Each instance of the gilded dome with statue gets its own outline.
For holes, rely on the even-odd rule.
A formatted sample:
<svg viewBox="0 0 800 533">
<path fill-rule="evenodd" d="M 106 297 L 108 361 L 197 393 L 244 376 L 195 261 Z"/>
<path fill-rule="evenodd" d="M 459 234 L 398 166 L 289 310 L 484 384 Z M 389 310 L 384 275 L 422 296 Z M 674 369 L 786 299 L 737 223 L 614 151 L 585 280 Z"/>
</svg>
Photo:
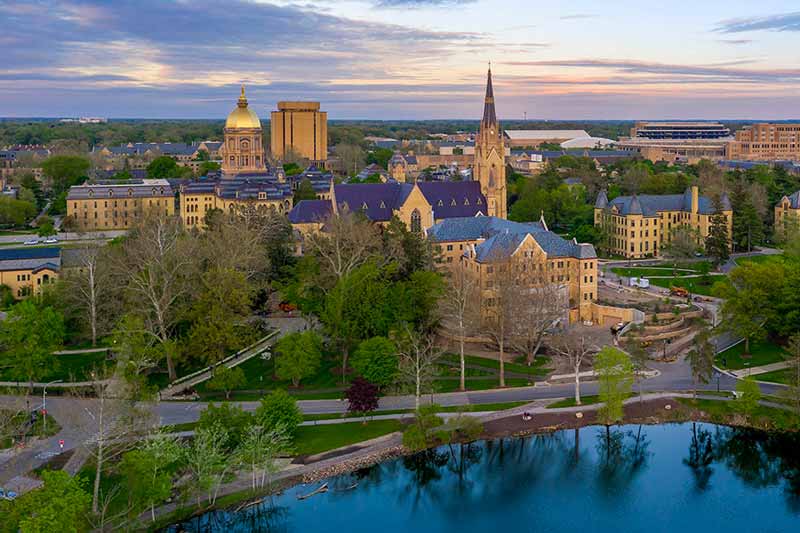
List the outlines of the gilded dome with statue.
<svg viewBox="0 0 800 533">
<path fill-rule="evenodd" d="M 238 101 L 237 106 L 228 116 L 225 125 L 225 129 L 260 129 L 261 125 L 260 120 L 255 112 L 248 107 L 248 102 L 245 96 L 244 84 L 241 88 L 241 94 Z"/>
</svg>

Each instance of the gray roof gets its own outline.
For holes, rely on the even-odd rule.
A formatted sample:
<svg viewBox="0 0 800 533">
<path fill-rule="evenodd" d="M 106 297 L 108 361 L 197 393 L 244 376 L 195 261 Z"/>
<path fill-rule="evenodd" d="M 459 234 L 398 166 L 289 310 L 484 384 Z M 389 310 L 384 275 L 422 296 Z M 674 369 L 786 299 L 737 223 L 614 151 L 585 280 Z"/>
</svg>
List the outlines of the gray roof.
<svg viewBox="0 0 800 533">
<path fill-rule="evenodd" d="M 608 203 L 608 207 L 616 207 L 620 215 L 642 215 L 648 217 L 655 217 L 659 212 L 670 211 L 680 211 L 691 212 L 691 189 L 687 189 L 683 194 L 659 195 L 642 195 L 622 196 L 615 198 Z M 698 209 L 701 214 L 714 214 L 715 210 L 711 198 L 704 196 L 699 196 L 698 203 Z M 723 210 L 730 210 L 730 201 L 725 193 L 720 198 Z M 600 197 L 598 197 L 598 203 L 600 202 Z M 600 206 L 596 203 L 596 208 Z"/>
<path fill-rule="evenodd" d="M 123 180 L 88 182 L 82 185 L 70 187 L 67 200 L 90 199 L 128 198 L 159 197 L 174 197 L 174 192 L 168 181 L 164 179 L 145 179 L 137 180 Z"/>
<path fill-rule="evenodd" d="M 188 183 L 181 188 L 182 194 L 214 194 L 218 197 L 225 199 L 254 200 L 263 199 L 258 196 L 265 195 L 267 200 L 283 201 L 292 197 L 292 185 L 289 181 L 280 182 L 277 176 L 269 174 L 257 174 L 245 175 L 241 174 L 232 178 L 209 180 L 201 180 Z"/>
<path fill-rule="evenodd" d="M 494 217 L 478 216 L 476 217 L 452 218 L 436 224 L 428 230 L 428 235 L 434 242 L 463 241 L 481 241 L 476 247 L 476 260 L 481 261 L 489 261 L 506 256 L 515 250 L 527 235 L 531 235 L 549 257 L 572 257 L 586 259 L 597 257 L 593 246 L 589 244 L 581 244 L 563 238 L 547 229 L 539 222 L 520 223 Z"/>
<path fill-rule="evenodd" d="M 796 209 L 800 208 L 800 190 L 799 190 L 786 197 L 787 198 L 788 198 L 790 202 L 790 206 L 792 209 Z"/>
<path fill-rule="evenodd" d="M 47 247 L 43 248 L 19 248 L 0 250 L 0 271 L 28 270 L 35 271 L 46 268 L 56 271 L 60 270 L 61 260 L 61 249 L 57 247 Z"/>
<path fill-rule="evenodd" d="M 595 208 L 601 209 L 605 209 L 608 205 L 608 199 L 605 191 L 601 190 L 598 196 L 595 204 Z"/>
</svg>

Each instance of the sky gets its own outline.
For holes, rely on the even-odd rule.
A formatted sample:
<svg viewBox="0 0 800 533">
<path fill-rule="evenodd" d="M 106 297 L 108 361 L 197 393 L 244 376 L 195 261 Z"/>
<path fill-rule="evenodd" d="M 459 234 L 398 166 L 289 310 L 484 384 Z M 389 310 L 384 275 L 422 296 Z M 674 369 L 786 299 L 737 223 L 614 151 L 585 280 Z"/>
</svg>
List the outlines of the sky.
<svg viewBox="0 0 800 533">
<path fill-rule="evenodd" d="M 800 118 L 800 3 L 796 0 L 675 0 L 659 2 L 636 0 L 549 0 L 80 0 L 0 0 L 0 51 L 0 117 L 103 116 L 113 118 L 224 118 L 234 105 L 243 82 L 252 108 L 266 118 L 279 100 L 318 100 L 331 119 L 475 119 L 480 117 L 487 66 L 491 61 L 498 114 L 501 119 L 796 119 Z"/>
</svg>

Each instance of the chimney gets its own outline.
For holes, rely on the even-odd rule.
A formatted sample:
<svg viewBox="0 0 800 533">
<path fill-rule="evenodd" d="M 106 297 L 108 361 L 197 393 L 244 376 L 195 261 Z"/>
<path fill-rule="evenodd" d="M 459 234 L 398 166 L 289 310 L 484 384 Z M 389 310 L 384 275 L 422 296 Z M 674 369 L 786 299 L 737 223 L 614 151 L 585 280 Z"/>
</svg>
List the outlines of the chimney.
<svg viewBox="0 0 800 533">
<path fill-rule="evenodd" d="M 694 185 L 691 188 L 691 210 L 692 214 L 697 214 L 699 210 L 699 191 L 698 186 Z"/>
</svg>

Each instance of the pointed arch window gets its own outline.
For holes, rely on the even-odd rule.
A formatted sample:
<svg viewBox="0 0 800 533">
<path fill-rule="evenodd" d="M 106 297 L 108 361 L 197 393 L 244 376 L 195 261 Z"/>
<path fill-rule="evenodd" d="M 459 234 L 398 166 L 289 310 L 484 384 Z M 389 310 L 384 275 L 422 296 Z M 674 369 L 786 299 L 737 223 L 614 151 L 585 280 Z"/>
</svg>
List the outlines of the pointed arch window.
<svg viewBox="0 0 800 533">
<path fill-rule="evenodd" d="M 453 206 L 457 206 L 457 203 L 454 197 L 451 201 L 450 205 Z"/>
<path fill-rule="evenodd" d="M 363 202 L 361 208 L 363 210 L 367 210 L 368 208 L 368 206 L 366 202 Z"/>
<path fill-rule="evenodd" d="M 437 205 L 441 207 L 442 205 L 443 207 L 443 202 L 441 199 L 439 200 Z"/>
<path fill-rule="evenodd" d="M 476 202 L 477 205 L 482 205 L 482 202 L 480 198 L 478 198 Z"/>
<path fill-rule="evenodd" d="M 411 214 L 410 221 L 411 222 L 410 227 L 411 231 L 417 233 L 421 233 L 422 229 L 421 222 L 421 215 L 418 209 L 414 209 Z"/>
<path fill-rule="evenodd" d="M 465 206 L 469 206 L 470 204 L 468 198 L 465 198 L 464 204 Z"/>
<path fill-rule="evenodd" d="M 385 209 L 386 207 L 385 203 L 382 201 L 381 200 L 380 207 L 380 208 Z"/>
</svg>

